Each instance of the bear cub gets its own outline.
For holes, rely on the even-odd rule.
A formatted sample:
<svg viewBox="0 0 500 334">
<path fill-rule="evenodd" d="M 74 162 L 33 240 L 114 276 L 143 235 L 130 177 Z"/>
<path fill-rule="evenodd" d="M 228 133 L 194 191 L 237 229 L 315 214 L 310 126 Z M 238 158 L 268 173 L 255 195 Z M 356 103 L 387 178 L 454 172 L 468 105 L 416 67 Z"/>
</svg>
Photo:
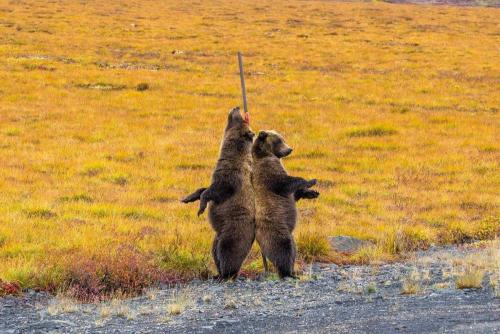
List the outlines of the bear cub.
<svg viewBox="0 0 500 334">
<path fill-rule="evenodd" d="M 274 131 L 261 131 L 252 146 L 253 168 L 253 183 L 255 198 L 256 239 L 261 249 L 264 263 L 265 270 L 267 271 L 267 258 L 272 262 L 281 278 L 294 277 L 293 270 L 296 254 L 296 248 L 292 233 L 295 227 L 297 219 L 297 212 L 295 202 L 301 198 L 316 198 L 320 194 L 316 191 L 309 189 L 316 184 L 316 179 L 308 181 L 300 177 L 289 176 L 280 159 L 289 155 L 292 151 L 280 134 Z"/>
</svg>

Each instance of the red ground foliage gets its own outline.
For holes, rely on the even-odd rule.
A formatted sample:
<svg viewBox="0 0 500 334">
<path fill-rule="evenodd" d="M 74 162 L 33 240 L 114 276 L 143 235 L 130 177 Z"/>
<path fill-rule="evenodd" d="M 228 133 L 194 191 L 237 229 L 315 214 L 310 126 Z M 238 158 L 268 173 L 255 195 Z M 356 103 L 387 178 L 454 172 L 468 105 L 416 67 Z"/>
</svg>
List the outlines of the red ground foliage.
<svg viewBox="0 0 500 334">
<path fill-rule="evenodd" d="M 16 282 L 8 282 L 0 280 L 0 296 L 11 295 L 18 295 L 22 292 L 20 284 Z"/>
<path fill-rule="evenodd" d="M 129 247 L 121 247 L 114 252 L 106 254 L 100 254 L 89 257 L 73 256 L 69 257 L 70 263 L 67 264 L 68 294 L 80 300 L 89 301 L 93 301 L 105 299 L 114 294 L 119 293 L 126 295 L 135 295 L 140 293 L 146 288 L 160 282 L 167 283 L 181 282 L 180 278 L 171 276 L 155 267 L 147 256 Z"/>
</svg>

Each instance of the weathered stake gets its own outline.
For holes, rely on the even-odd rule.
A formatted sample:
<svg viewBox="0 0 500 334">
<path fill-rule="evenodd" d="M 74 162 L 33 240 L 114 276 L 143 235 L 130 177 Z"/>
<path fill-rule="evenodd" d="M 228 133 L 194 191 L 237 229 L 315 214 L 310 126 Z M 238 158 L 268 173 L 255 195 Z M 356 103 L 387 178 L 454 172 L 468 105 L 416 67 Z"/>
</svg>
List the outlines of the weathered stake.
<svg viewBox="0 0 500 334">
<path fill-rule="evenodd" d="M 248 108 L 247 103 L 246 90 L 244 76 L 243 65 L 242 56 L 241 52 L 238 52 L 238 56 L 239 68 L 241 85 L 243 102 L 244 113 L 248 115 Z"/>
</svg>

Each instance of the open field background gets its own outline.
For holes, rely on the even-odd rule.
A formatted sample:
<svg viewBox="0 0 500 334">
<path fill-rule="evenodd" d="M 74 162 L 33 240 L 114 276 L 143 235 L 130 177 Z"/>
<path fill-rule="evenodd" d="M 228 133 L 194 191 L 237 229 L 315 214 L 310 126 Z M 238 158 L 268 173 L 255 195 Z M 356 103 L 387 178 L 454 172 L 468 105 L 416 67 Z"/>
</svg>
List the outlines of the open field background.
<svg viewBox="0 0 500 334">
<path fill-rule="evenodd" d="M 498 61 L 500 40 L 499 9 L 308 1 L 238 2 L 220 1 L 184 2 L 142 1 L 112 2 L 84 1 L 0 1 L 0 252 L 0 279 L 27 287 L 66 289 L 84 299 L 121 289 L 126 293 L 137 291 L 154 281 L 206 276 L 212 269 L 209 252 L 212 234 L 205 217 L 196 218 L 196 206 L 181 205 L 178 200 L 193 189 L 209 183 L 228 109 L 241 103 L 235 52 L 240 49 L 244 54 L 253 130 L 273 128 L 283 133 L 295 152 L 284 162 L 291 174 L 319 178 L 320 199 L 299 203 L 301 215 L 296 235 L 301 259 L 363 262 L 395 259 L 406 251 L 442 244 L 493 238 L 499 231 L 499 148 L 500 65 Z M 327 235 L 351 235 L 376 242 L 349 259 L 328 251 Z M 261 265 L 256 248 L 245 267 L 247 274 L 259 271 Z M 148 90 L 136 90 L 141 82 L 150 85 Z"/>
</svg>

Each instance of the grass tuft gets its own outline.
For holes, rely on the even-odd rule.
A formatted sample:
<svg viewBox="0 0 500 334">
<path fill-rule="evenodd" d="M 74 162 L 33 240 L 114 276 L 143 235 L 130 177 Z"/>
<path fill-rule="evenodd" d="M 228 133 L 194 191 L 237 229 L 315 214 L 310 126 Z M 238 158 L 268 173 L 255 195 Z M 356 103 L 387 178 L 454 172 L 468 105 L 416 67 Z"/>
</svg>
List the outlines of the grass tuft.
<svg viewBox="0 0 500 334">
<path fill-rule="evenodd" d="M 140 83 L 136 86 L 136 90 L 139 91 L 145 91 L 149 89 L 149 84 L 145 83 Z"/>
<path fill-rule="evenodd" d="M 98 90 L 105 91 L 122 90 L 126 88 L 128 86 L 120 84 L 115 84 L 102 82 L 98 82 L 96 83 L 91 83 L 77 84 L 76 87 L 80 88 Z"/>
<path fill-rule="evenodd" d="M 457 289 L 482 289 L 482 282 L 484 275 L 484 271 L 473 267 L 467 267 L 465 271 L 456 277 L 455 284 Z"/>
<path fill-rule="evenodd" d="M 61 197 L 61 201 L 66 202 L 80 202 L 91 203 L 94 201 L 92 197 L 90 195 L 83 193 L 79 193 L 69 196 L 65 196 Z"/>
<path fill-rule="evenodd" d="M 397 134 L 396 130 L 392 128 L 383 126 L 376 126 L 372 127 L 363 129 L 355 129 L 348 132 L 347 131 L 347 136 L 356 138 L 357 137 L 376 137 L 387 136 Z"/>
<path fill-rule="evenodd" d="M 297 234 L 296 240 L 297 248 L 299 253 L 304 261 L 309 262 L 318 261 L 326 259 L 330 253 L 330 246 L 327 239 L 323 236 L 317 234 L 317 231 L 303 231 Z"/>
<path fill-rule="evenodd" d="M 411 295 L 420 293 L 422 289 L 420 282 L 418 280 L 410 278 L 406 278 L 402 283 L 401 294 L 406 295 Z"/>
<path fill-rule="evenodd" d="M 94 164 L 89 164 L 83 167 L 83 169 L 81 173 L 82 175 L 91 177 L 96 176 L 103 172 L 104 171 L 104 167 L 102 164 L 96 163 L 92 163 Z"/>
<path fill-rule="evenodd" d="M 413 226 L 407 225 L 405 226 L 398 226 L 392 229 L 389 229 L 384 235 L 381 241 L 379 242 L 385 250 L 391 254 L 399 254 L 411 251 L 426 249 L 430 246 L 430 241 L 431 237 L 427 229 L 421 226 L 415 225 Z"/>
<path fill-rule="evenodd" d="M 47 313 L 52 316 L 58 315 L 64 313 L 73 313 L 79 311 L 79 307 L 76 301 L 70 298 L 64 297 L 58 297 L 53 299 L 52 299 L 47 307 Z"/>
<path fill-rule="evenodd" d="M 51 210 L 46 208 L 32 208 L 30 209 L 26 209 L 25 212 L 28 218 L 32 218 L 49 219 L 53 218 L 57 216 L 57 214 Z"/>
<path fill-rule="evenodd" d="M 238 308 L 237 304 L 235 300 L 231 298 L 230 298 L 226 300 L 224 305 L 224 309 L 229 310 L 233 310 Z"/>
<path fill-rule="evenodd" d="M 120 174 L 117 174 L 110 176 L 110 178 L 109 178 L 112 183 L 117 185 L 124 186 L 129 182 L 129 180 L 127 176 Z"/>
<path fill-rule="evenodd" d="M 167 314 L 172 315 L 179 315 L 185 311 L 187 307 L 189 307 L 193 302 L 193 300 L 191 294 L 186 291 L 177 291 L 172 294 L 172 296 L 170 302 L 168 303 L 166 308 Z"/>
<path fill-rule="evenodd" d="M 366 293 L 369 294 L 373 294 L 377 292 L 377 288 L 376 283 L 372 283 L 374 282 L 371 283 L 366 286 Z"/>
</svg>

